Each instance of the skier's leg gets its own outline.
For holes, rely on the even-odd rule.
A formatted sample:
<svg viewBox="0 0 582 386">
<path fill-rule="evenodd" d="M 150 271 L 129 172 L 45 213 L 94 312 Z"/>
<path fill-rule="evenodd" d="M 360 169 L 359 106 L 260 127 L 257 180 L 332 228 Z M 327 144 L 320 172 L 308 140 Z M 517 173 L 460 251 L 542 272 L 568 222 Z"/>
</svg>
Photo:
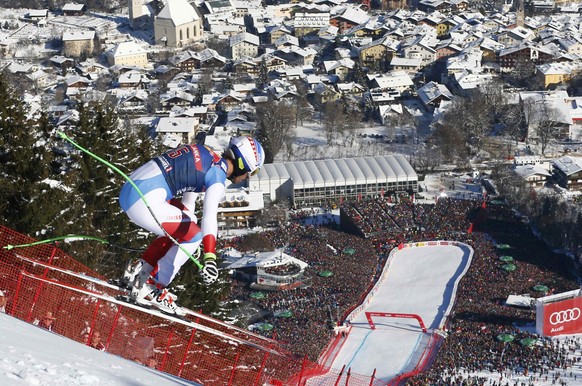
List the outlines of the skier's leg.
<svg viewBox="0 0 582 386">
<path fill-rule="evenodd" d="M 123 277 L 128 276 L 126 280 L 127 284 L 132 283 L 134 288 L 138 289 L 149 277 L 155 275 L 158 269 L 158 261 L 167 254 L 171 247 L 175 245 L 170 238 L 166 236 L 163 236 L 156 239 L 151 243 L 143 254 L 140 260 L 136 264 L 132 266 L 132 271 Z M 188 226 L 190 232 L 194 232 L 198 233 L 199 229 L 197 226 Z M 174 234 L 178 235 L 180 234 L 175 232 Z M 180 238 L 178 241 L 182 241 Z M 179 228 L 180 226 L 175 227 Z"/>
<path fill-rule="evenodd" d="M 200 230 L 197 224 L 197 217 L 191 212 L 187 211 L 183 211 L 165 200 L 166 196 L 166 191 L 162 188 L 155 188 L 143 195 L 149 204 L 149 209 L 143 200 L 135 202 L 125 210 L 126 213 L 131 220 L 138 225 L 160 236 L 165 236 L 169 235 L 179 241 L 192 239 Z"/>
<path fill-rule="evenodd" d="M 183 257 L 184 261 L 179 261 L 179 265 L 174 273 L 172 268 L 175 259 L 168 257 L 165 263 L 160 264 L 161 260 L 167 256 L 176 256 L 176 251 L 180 248 L 168 237 L 162 237 L 155 240 L 144 254 L 143 258 L 144 262 L 140 272 L 133 285 L 138 287 L 150 276 L 165 278 L 157 282 L 164 287 L 168 285 L 184 262 L 188 259 L 188 255 L 182 251 L 178 255 Z M 187 215 L 182 215 L 182 221 L 176 222 L 166 222 L 162 224 L 165 230 L 170 235 L 183 246 L 191 254 L 196 251 L 201 239 L 201 231 L 197 224 L 189 221 Z M 187 249 L 188 243 L 183 240 L 195 240 L 199 242 L 191 250 Z"/>
<path fill-rule="evenodd" d="M 142 255 L 142 259 L 149 263 L 150 265 L 155 266 L 157 265 L 157 261 L 163 257 L 168 251 L 170 247 L 174 244 L 170 238 L 166 236 L 163 236 L 156 239 L 149 245 L 147 249 Z M 186 207 L 180 200 L 174 198 L 170 200 L 169 199 L 168 203 L 184 212 L 189 217 L 191 222 L 197 223 L 197 219 L 195 214 Z M 177 242 L 181 242 L 185 240 L 178 239 Z"/>
<path fill-rule="evenodd" d="M 153 266 L 157 265 L 158 260 L 165 255 L 170 248 L 174 244 L 168 236 L 162 236 L 155 239 L 142 254 L 141 259 Z"/>
<path fill-rule="evenodd" d="M 157 272 L 153 276 L 156 282 L 165 287 L 169 285 L 177 274 L 182 266 L 188 261 L 189 257 L 179 246 L 175 245 L 169 249 L 169 252 L 158 261 Z M 179 245 L 191 255 L 195 254 L 202 240 L 202 234 L 200 231 L 196 237 L 189 242 L 182 243 Z"/>
<path fill-rule="evenodd" d="M 174 278 L 183 264 L 189 259 L 188 255 L 177 245 L 173 245 L 168 251 L 163 258 L 159 260 L 155 268 L 144 262 L 144 267 L 148 266 L 146 271 L 142 270 L 135 280 L 135 284 L 132 292 L 132 296 L 136 303 L 150 306 L 154 306 L 166 312 L 170 313 L 181 314 L 181 309 L 176 303 L 177 297 L 166 288 Z M 202 240 L 201 236 L 202 232 L 198 232 L 197 236 L 191 241 L 179 245 L 191 254 L 197 250 Z M 148 276 L 152 271 L 152 277 Z"/>
</svg>

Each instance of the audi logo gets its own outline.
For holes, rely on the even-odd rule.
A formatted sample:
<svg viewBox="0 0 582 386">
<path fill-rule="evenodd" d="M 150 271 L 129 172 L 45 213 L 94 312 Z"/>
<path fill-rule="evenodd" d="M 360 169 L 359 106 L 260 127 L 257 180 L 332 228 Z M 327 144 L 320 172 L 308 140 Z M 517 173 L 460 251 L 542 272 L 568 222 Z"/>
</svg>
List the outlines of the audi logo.
<svg viewBox="0 0 582 386">
<path fill-rule="evenodd" d="M 549 323 L 552 325 L 560 324 L 563 323 L 577 320 L 581 315 L 581 310 L 576 307 L 576 308 L 565 310 L 558 311 L 551 314 L 549 318 Z"/>
</svg>

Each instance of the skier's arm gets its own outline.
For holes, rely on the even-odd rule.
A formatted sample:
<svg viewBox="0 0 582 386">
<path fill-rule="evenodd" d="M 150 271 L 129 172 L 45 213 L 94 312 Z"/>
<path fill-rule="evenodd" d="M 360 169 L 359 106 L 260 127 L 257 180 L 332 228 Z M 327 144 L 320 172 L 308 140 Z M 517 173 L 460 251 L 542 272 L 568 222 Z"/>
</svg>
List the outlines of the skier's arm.
<svg viewBox="0 0 582 386">
<path fill-rule="evenodd" d="M 206 177 L 207 183 L 207 188 L 204 195 L 203 212 L 201 224 L 204 251 L 206 261 L 206 255 L 214 255 L 215 260 L 216 246 L 216 240 L 218 229 L 217 219 L 219 203 L 224 196 L 226 188 L 225 183 L 226 177 L 223 170 L 218 167 L 212 167 L 208 172 Z"/>
<path fill-rule="evenodd" d="M 181 201 L 186 211 L 188 211 L 194 213 L 195 211 L 196 200 L 198 196 L 198 192 L 185 192 L 182 197 Z"/>
<path fill-rule="evenodd" d="M 207 187 L 204 198 L 201 226 L 203 238 L 202 242 L 204 249 L 204 265 L 200 271 L 201 278 L 206 285 L 210 285 L 217 280 L 219 275 L 216 260 L 216 240 L 218 229 L 217 218 L 218 210 L 218 206 L 225 193 L 225 175 L 223 170 L 215 166 L 207 173 Z M 215 179 L 216 177 L 220 178 L 217 182 Z M 208 183 L 213 181 L 215 183 Z"/>
</svg>

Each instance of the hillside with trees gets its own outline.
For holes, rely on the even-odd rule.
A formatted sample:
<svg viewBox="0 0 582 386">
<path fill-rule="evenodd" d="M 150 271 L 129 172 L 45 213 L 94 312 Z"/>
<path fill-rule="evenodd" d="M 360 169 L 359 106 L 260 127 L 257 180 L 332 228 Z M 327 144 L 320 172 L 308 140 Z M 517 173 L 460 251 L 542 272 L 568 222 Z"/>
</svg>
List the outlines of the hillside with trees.
<svg viewBox="0 0 582 386">
<path fill-rule="evenodd" d="M 109 278 L 119 277 L 127 261 L 138 258 L 152 237 L 128 220 L 119 207 L 117 196 L 124 181 L 123 177 L 95 158 L 75 148 L 58 135 L 44 114 L 34 118 L 29 117 L 17 90 L 5 76 L 0 76 L 0 161 L 3 165 L 0 174 L 0 222 L 19 232 L 40 240 L 70 235 L 83 235 L 107 240 L 107 244 L 89 240 L 57 244 L 60 248 L 80 262 Z M 79 117 L 77 124 L 65 134 L 81 146 L 128 174 L 161 150 L 160 145 L 151 139 L 145 130 L 122 125 L 112 105 L 106 101 L 78 104 Z M 222 290 L 218 284 L 213 291 L 202 290 L 195 278 L 196 269 L 190 261 L 174 282 L 182 305 L 213 311 L 217 308 L 218 298 Z"/>
</svg>

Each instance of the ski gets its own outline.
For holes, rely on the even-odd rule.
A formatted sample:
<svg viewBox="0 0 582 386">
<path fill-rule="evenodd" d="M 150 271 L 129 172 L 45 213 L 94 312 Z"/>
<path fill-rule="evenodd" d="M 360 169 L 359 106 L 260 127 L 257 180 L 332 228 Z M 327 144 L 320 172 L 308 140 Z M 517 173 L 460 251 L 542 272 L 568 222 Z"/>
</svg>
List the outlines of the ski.
<svg viewBox="0 0 582 386">
<path fill-rule="evenodd" d="M 95 291 L 50 279 L 26 272 L 22 272 L 23 275 L 39 281 L 51 284 L 89 296 L 119 305 L 134 309 L 166 320 L 184 325 L 222 338 L 228 340 L 279 356 L 287 356 L 287 354 L 249 341 L 189 320 L 163 312 L 156 308 L 151 308 L 139 305 L 119 299 L 110 295 L 102 294 Z"/>
<path fill-rule="evenodd" d="M 78 278 L 101 286 L 121 292 L 120 299 L 127 295 L 131 292 L 128 288 L 119 286 L 111 282 L 88 275 L 83 273 L 70 270 L 49 264 L 29 257 L 23 256 L 19 254 L 15 254 L 16 257 L 31 264 L 35 265 Z M 254 338 L 265 342 L 271 345 L 280 346 L 281 342 L 275 340 L 252 332 L 247 330 L 230 324 L 213 318 L 204 314 L 184 308 L 181 309 L 186 314 L 221 326 L 227 329 L 243 333 Z"/>
<path fill-rule="evenodd" d="M 30 263 L 34 265 L 38 266 L 62 273 L 84 280 L 91 282 L 104 287 L 122 292 L 125 294 L 129 294 L 129 289 L 124 287 L 119 286 L 106 280 L 97 278 L 83 273 L 70 270 L 56 266 L 31 258 L 23 256 L 19 254 L 15 254 L 15 256 L 22 260 Z"/>
</svg>

